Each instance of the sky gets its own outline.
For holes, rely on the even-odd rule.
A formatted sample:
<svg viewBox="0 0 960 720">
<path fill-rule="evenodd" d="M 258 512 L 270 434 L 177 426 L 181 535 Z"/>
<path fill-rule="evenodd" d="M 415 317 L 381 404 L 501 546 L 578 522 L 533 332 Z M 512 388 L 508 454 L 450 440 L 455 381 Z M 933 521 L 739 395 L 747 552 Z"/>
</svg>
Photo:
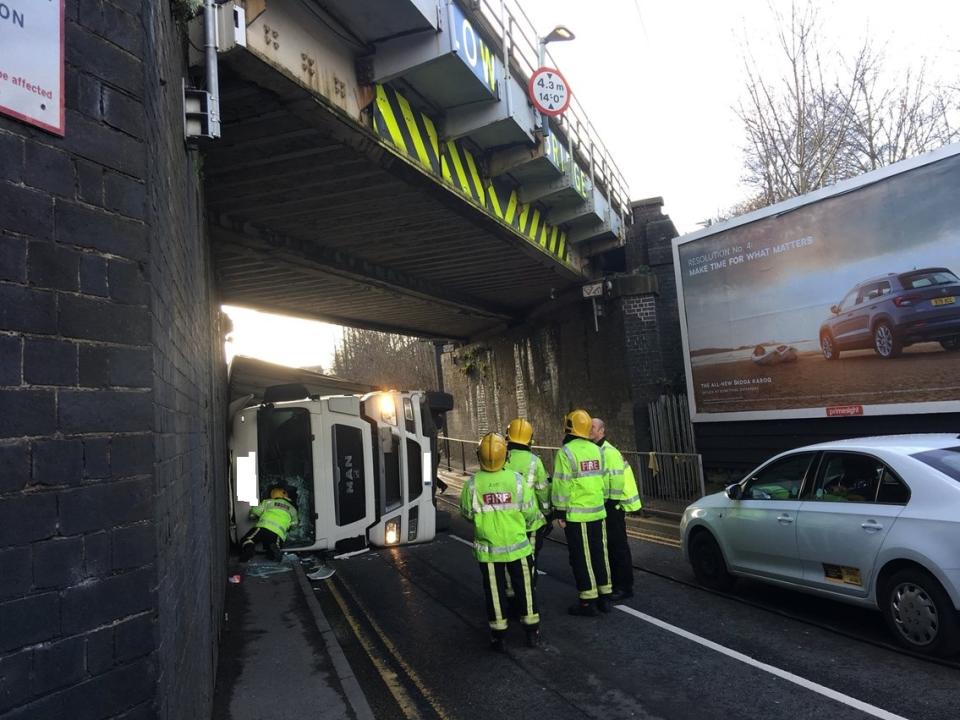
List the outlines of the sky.
<svg viewBox="0 0 960 720">
<path fill-rule="evenodd" d="M 698 229 L 699 222 L 726 210 L 750 194 L 740 181 L 743 174 L 743 131 L 734 109 L 744 90 L 744 54 L 753 55 L 757 69 L 774 68 L 779 59 L 773 47 L 773 9 L 789 13 L 790 3 L 784 0 L 689 0 L 674 2 L 653 0 L 519 0 L 527 14 L 544 34 L 560 22 L 576 33 L 575 41 L 550 44 L 550 52 L 626 177 L 633 199 L 660 196 L 681 234 Z M 928 57 L 929 71 L 956 80 L 960 75 L 960 3 L 955 0 L 871 0 L 816 0 L 823 28 L 823 44 L 853 53 L 867 34 L 884 50 L 891 68 Z"/>
<path fill-rule="evenodd" d="M 550 44 L 550 52 L 626 178 L 633 199 L 662 196 L 668 213 L 681 234 L 697 230 L 700 222 L 725 211 L 751 194 L 743 184 L 743 132 L 735 108 L 744 91 L 744 57 L 751 56 L 756 68 L 775 68 L 779 58 L 772 44 L 774 35 L 773 9 L 789 12 L 787 0 L 689 0 L 669 2 L 654 0 L 519 0 L 521 6 L 543 35 L 561 22 L 576 34 L 575 41 Z M 853 53 L 867 34 L 884 50 L 890 69 L 927 58 L 929 75 L 960 79 L 960 3 L 955 0 L 815 0 L 823 27 L 823 45 Z M 273 321 L 245 313 L 230 313 L 235 323 L 235 345 L 245 353 L 295 366 L 330 365 L 339 331 L 320 322 L 301 327 L 296 320 Z"/>
</svg>

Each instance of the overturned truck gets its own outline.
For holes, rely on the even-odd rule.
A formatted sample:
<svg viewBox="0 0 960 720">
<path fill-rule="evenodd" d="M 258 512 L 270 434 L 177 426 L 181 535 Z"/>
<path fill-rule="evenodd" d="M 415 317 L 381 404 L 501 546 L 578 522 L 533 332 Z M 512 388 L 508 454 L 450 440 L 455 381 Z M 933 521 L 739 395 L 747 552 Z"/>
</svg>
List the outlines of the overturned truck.
<svg viewBox="0 0 960 720">
<path fill-rule="evenodd" d="M 350 552 L 370 546 L 382 547 L 432 541 L 438 527 L 435 498 L 438 461 L 437 437 L 444 413 L 452 409 L 452 397 L 445 393 L 421 391 L 381 391 L 358 395 L 311 396 L 305 386 L 296 384 L 268 387 L 260 403 L 239 409 L 232 417 L 230 442 L 232 540 L 237 541 L 252 526 L 248 511 L 278 485 L 290 491 L 298 508 L 300 522 L 287 533 L 286 550 Z"/>
</svg>

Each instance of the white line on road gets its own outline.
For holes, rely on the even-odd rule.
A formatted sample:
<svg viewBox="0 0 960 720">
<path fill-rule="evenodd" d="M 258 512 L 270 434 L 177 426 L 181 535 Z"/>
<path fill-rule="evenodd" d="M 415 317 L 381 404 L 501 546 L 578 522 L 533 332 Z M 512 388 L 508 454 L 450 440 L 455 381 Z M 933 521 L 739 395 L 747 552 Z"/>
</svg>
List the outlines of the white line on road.
<svg viewBox="0 0 960 720">
<path fill-rule="evenodd" d="M 649 623 L 732 658 L 762 670 L 800 686 L 847 705 L 882 720 L 907 720 L 903 716 L 897 715 L 781 669 L 754 659 L 744 654 L 731 649 L 624 605 L 615 605 L 617 609 Z"/>
</svg>

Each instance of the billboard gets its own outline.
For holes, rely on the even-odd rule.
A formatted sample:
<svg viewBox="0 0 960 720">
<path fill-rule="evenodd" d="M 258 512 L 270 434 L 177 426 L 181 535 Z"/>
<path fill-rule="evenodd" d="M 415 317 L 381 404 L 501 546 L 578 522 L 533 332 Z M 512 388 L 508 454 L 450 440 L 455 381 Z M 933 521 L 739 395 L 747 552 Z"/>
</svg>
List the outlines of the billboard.
<svg viewBox="0 0 960 720">
<path fill-rule="evenodd" d="M 673 247 L 691 414 L 693 421 L 745 420 L 959 411 L 960 402 L 960 146 L 955 145 L 673 240 Z"/>
</svg>

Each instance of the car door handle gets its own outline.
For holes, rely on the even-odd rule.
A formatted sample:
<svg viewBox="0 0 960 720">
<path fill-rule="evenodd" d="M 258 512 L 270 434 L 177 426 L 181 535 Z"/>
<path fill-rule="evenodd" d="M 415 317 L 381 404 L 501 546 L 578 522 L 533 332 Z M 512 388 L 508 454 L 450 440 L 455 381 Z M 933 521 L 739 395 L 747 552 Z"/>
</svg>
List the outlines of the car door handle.
<svg viewBox="0 0 960 720">
<path fill-rule="evenodd" d="M 793 518 L 787 514 L 782 514 L 777 517 L 777 521 L 782 524 L 788 524 L 793 523 Z"/>
<path fill-rule="evenodd" d="M 883 526 L 874 520 L 870 520 L 862 523 L 861 527 L 865 530 L 869 532 L 876 532 L 882 530 Z"/>
</svg>

